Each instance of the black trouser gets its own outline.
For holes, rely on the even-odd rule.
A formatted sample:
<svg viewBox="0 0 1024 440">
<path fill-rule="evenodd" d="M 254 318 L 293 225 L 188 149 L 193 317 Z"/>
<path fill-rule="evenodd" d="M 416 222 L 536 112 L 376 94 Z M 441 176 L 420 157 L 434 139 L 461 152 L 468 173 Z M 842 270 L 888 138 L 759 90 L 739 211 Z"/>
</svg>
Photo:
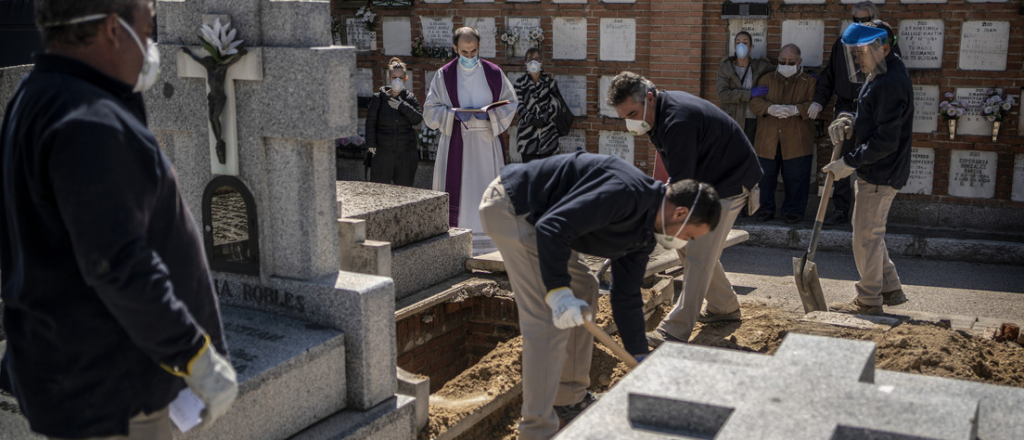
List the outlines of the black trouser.
<svg viewBox="0 0 1024 440">
<path fill-rule="evenodd" d="M 419 156 L 417 149 L 410 149 L 406 151 L 400 152 L 389 150 L 385 150 L 378 148 L 373 157 L 372 161 L 370 181 L 377 183 L 385 183 L 406 186 L 413 186 L 415 174 L 418 166 Z"/>
<path fill-rule="evenodd" d="M 757 118 L 746 118 L 743 126 L 744 132 L 749 142 L 753 145 L 755 141 L 757 122 Z"/>
<path fill-rule="evenodd" d="M 521 153 L 522 163 L 527 163 L 534 160 L 547 158 L 553 156 L 553 151 L 552 153 L 540 154 L 533 154 Z"/>
</svg>

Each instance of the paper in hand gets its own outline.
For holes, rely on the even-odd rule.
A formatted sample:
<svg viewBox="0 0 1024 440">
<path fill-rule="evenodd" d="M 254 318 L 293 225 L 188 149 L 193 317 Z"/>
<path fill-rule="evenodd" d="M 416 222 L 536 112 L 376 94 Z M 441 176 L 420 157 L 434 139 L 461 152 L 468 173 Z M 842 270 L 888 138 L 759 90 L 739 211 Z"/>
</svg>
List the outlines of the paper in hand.
<svg viewBox="0 0 1024 440">
<path fill-rule="evenodd" d="M 202 422 L 201 414 L 205 407 L 204 403 L 187 387 L 180 391 L 178 395 L 169 405 L 169 417 L 176 427 L 184 434 Z"/>
</svg>

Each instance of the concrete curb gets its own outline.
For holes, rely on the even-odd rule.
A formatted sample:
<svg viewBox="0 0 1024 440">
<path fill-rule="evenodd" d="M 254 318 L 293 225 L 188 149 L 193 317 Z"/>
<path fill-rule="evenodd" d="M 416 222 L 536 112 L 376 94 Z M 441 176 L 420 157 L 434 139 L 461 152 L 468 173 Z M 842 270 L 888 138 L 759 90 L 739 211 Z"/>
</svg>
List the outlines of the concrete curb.
<svg viewBox="0 0 1024 440">
<path fill-rule="evenodd" d="M 888 251 L 893 255 L 919 257 L 928 259 L 1003 264 L 1024 265 L 1024 243 L 969 238 L 963 239 L 944 237 L 936 237 L 925 235 L 927 229 L 922 229 L 922 234 L 887 233 L 885 238 Z M 809 225 L 790 226 L 786 225 L 743 223 L 733 227 L 749 232 L 749 239 L 744 245 L 802 250 L 806 250 L 809 243 L 812 231 Z M 852 244 L 852 232 L 844 230 L 827 229 L 822 230 L 818 247 L 819 251 L 849 252 Z"/>
</svg>

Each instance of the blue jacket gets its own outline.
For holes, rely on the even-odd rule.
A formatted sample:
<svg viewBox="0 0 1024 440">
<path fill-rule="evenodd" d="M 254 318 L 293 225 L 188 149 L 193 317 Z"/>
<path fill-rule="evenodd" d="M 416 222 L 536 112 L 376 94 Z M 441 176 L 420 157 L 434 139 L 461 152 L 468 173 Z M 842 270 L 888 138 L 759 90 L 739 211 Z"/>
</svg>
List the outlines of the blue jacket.
<svg viewBox="0 0 1024 440">
<path fill-rule="evenodd" d="M 566 266 L 573 251 L 611 259 L 613 278 L 610 301 L 613 315 L 627 351 L 635 355 L 648 353 L 640 291 L 649 257 L 655 246 L 654 223 L 665 196 L 665 187 L 619 157 L 578 152 L 522 164 L 510 164 L 501 170 L 501 179 L 517 215 L 527 214 L 526 220 L 535 226 L 540 272 L 547 290 L 570 286 L 571 279 Z"/>
<path fill-rule="evenodd" d="M 907 69 L 898 55 L 891 52 L 886 58 L 887 72 L 867 84 L 863 96 L 858 103 L 854 131 L 857 142 L 853 150 L 844 156 L 844 160 L 850 165 L 857 168 L 858 177 L 872 184 L 890 186 L 900 190 L 907 182 L 909 177 L 914 115 L 913 87 Z"/>
</svg>

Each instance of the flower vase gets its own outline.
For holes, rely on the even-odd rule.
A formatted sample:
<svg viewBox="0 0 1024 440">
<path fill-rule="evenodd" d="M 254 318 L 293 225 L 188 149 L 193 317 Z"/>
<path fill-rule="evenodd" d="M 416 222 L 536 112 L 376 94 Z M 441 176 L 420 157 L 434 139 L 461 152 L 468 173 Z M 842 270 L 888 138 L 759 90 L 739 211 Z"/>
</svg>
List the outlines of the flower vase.
<svg viewBox="0 0 1024 440">
<path fill-rule="evenodd" d="M 510 59 L 514 57 L 515 55 L 515 46 L 512 44 L 506 44 L 505 50 L 506 56 L 506 58 Z"/>
<path fill-rule="evenodd" d="M 1001 121 L 995 121 L 993 122 L 992 135 L 992 142 L 996 142 L 998 138 L 999 128 L 1000 130 Z"/>
<path fill-rule="evenodd" d="M 946 122 L 948 122 L 949 134 L 949 139 L 952 140 L 954 139 L 956 132 L 957 119 L 950 119 Z"/>
</svg>

